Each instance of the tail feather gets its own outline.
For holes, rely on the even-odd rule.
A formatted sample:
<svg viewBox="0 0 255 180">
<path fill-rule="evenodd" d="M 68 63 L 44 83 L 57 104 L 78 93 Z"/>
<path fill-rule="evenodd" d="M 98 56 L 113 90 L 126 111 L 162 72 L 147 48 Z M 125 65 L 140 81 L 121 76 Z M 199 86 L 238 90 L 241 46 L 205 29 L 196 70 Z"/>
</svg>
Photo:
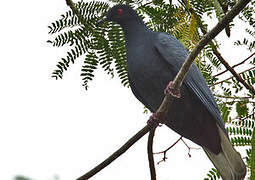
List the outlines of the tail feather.
<svg viewBox="0 0 255 180">
<path fill-rule="evenodd" d="M 214 154 L 204 147 L 203 148 L 207 155 L 214 165 L 224 180 L 243 180 L 246 174 L 246 167 L 240 155 L 234 148 L 230 142 L 226 135 L 221 128 L 217 125 L 218 128 L 221 141 L 222 152 L 218 154 Z"/>
</svg>

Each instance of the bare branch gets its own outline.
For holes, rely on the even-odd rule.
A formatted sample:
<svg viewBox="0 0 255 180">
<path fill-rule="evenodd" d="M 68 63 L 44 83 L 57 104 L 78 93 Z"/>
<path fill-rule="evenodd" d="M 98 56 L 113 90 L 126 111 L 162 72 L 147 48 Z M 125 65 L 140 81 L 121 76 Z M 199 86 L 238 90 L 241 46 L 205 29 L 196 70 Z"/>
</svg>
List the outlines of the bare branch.
<svg viewBox="0 0 255 180">
<path fill-rule="evenodd" d="M 201 148 L 190 147 L 183 139 L 183 137 L 181 137 L 169 147 L 165 150 L 160 152 L 154 153 L 155 154 L 163 154 L 163 156 L 162 160 L 157 163 L 158 164 L 162 162 L 166 161 L 167 157 L 166 156 L 167 151 L 168 151 L 172 148 L 180 141 L 182 141 L 184 144 L 188 149 L 188 156 L 191 157 L 190 150 L 193 149 L 198 150 Z"/>
<path fill-rule="evenodd" d="M 217 82 L 211 86 L 216 86 L 214 85 L 220 84 L 224 82 L 233 78 L 233 77 L 237 78 L 235 77 L 237 76 L 232 76 L 228 78 L 221 81 Z M 253 69 L 255 69 L 255 67 L 252 67 L 250 68 L 239 73 L 238 72 L 238 76 L 240 76 L 240 74 L 244 73 Z M 254 89 L 253 86 L 252 88 Z M 239 82 L 240 82 L 240 81 L 239 80 Z M 255 95 L 255 94 L 254 93 L 254 95 Z"/>
<path fill-rule="evenodd" d="M 191 157 L 190 150 L 192 149 L 199 150 L 201 148 L 197 148 L 188 146 L 188 145 L 183 139 L 182 137 L 181 140 L 188 149 L 188 153 L 189 157 Z"/>
<path fill-rule="evenodd" d="M 246 120 L 253 117 L 255 114 L 255 112 L 252 113 L 247 115 L 243 117 L 238 117 L 238 116 L 234 118 L 230 119 L 228 119 L 226 123 L 230 123 L 229 124 L 234 121 L 238 120 L 238 122 L 240 122 L 244 120 Z"/>
<path fill-rule="evenodd" d="M 253 56 L 255 55 L 255 52 L 253 53 L 248 57 L 241 62 L 237 64 L 236 64 L 233 66 L 232 67 L 233 69 L 238 66 L 244 63 L 248 60 Z M 221 75 L 228 71 L 229 70 L 224 70 L 226 71 L 223 71 L 215 75 L 212 76 L 215 77 L 216 77 Z"/>
<path fill-rule="evenodd" d="M 144 128 L 137 133 L 130 139 L 119 149 L 116 151 L 110 156 L 105 160 L 97 166 L 88 172 L 84 175 L 77 179 L 78 180 L 84 180 L 88 179 L 100 171 L 107 166 L 113 161 L 128 150 L 131 146 L 147 133 L 153 128 L 152 124 L 147 124 Z"/>
<path fill-rule="evenodd" d="M 177 141 L 174 142 L 171 146 L 166 149 L 166 150 L 154 153 L 155 154 L 163 154 L 164 155 L 162 159 L 162 160 L 157 163 L 158 164 L 164 161 L 166 161 L 167 157 L 166 156 L 167 151 L 169 150 L 177 144 L 182 138 L 181 136 Z"/>
<path fill-rule="evenodd" d="M 250 96 L 226 96 L 214 94 L 215 97 L 229 99 L 247 99 L 247 100 L 254 97 Z"/>
<path fill-rule="evenodd" d="M 218 52 L 216 48 L 214 52 L 215 54 L 218 58 L 219 58 L 221 62 L 226 68 L 228 70 L 232 73 L 233 76 L 249 90 L 255 95 L 255 91 L 254 87 L 250 86 L 243 78 L 242 80 L 242 77 L 232 68 L 231 67 L 223 58 L 219 52 Z"/>
<path fill-rule="evenodd" d="M 147 148 L 148 158 L 150 170 L 151 178 L 151 180 L 156 180 L 156 174 L 154 162 L 153 151 L 153 140 L 156 128 L 153 128 L 150 132 L 149 134 Z"/>
</svg>

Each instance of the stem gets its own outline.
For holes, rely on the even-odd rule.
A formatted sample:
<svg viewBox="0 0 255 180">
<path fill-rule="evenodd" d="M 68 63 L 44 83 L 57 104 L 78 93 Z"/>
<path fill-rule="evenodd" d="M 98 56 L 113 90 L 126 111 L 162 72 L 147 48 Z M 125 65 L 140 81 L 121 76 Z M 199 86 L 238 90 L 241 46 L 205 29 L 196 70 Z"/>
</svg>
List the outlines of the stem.
<svg viewBox="0 0 255 180">
<path fill-rule="evenodd" d="M 182 138 L 181 136 L 177 141 L 174 142 L 171 146 L 166 149 L 166 150 L 154 153 L 155 154 L 162 154 L 163 152 L 164 156 L 163 160 L 165 157 L 166 152 L 176 145 Z"/>
<path fill-rule="evenodd" d="M 223 98 L 228 99 L 247 99 L 252 98 L 254 97 L 248 96 L 227 96 L 214 94 L 215 97 Z"/>
<path fill-rule="evenodd" d="M 149 134 L 147 148 L 148 157 L 150 170 L 151 178 L 151 180 L 156 180 L 156 174 L 154 162 L 153 151 L 153 140 L 156 128 L 153 128 L 150 132 Z"/>
<path fill-rule="evenodd" d="M 215 55 L 219 58 L 221 62 L 226 68 L 227 69 L 231 72 L 233 76 L 249 90 L 255 95 L 255 91 L 254 87 L 251 86 L 243 79 L 242 78 L 236 71 L 232 68 L 231 67 L 223 58 L 219 52 L 215 49 L 214 54 L 215 52 Z"/>
<path fill-rule="evenodd" d="M 255 55 L 255 52 L 253 53 L 248 57 L 241 62 L 237 64 L 236 64 L 233 66 L 231 67 L 234 68 L 244 63 L 248 60 L 254 55 Z M 219 73 L 215 75 L 212 76 L 215 77 L 216 77 L 223 74 L 229 70 L 225 70 L 225 71 Z"/>
<path fill-rule="evenodd" d="M 229 80 L 234 77 L 236 78 L 236 76 L 232 76 L 224 80 L 217 82 L 211 86 L 214 86 L 218 84 L 220 84 L 228 80 Z M 244 73 L 253 69 L 255 69 L 255 67 L 252 67 L 248 69 L 237 74 L 240 74 Z M 254 89 L 253 86 L 252 88 Z M 239 76 L 240 76 L 241 75 L 239 75 Z M 239 82 L 240 82 L 240 81 L 239 80 Z M 254 93 L 254 95 L 255 95 L 255 94 Z"/>
</svg>

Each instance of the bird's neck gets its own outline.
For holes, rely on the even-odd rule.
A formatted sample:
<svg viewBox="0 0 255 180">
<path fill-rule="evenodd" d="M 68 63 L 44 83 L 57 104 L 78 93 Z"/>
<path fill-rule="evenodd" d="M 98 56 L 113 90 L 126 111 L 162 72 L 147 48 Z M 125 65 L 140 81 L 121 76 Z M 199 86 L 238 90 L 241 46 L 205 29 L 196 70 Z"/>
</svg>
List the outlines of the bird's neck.
<svg viewBox="0 0 255 180">
<path fill-rule="evenodd" d="M 145 36 L 146 32 L 150 31 L 149 30 L 143 22 L 143 21 L 139 19 L 138 21 L 137 19 L 135 20 L 128 21 L 126 22 L 121 24 L 121 26 L 123 30 L 126 42 L 128 43 L 132 43 L 133 40 L 138 40 L 136 39 L 141 37 L 141 38 Z"/>
</svg>

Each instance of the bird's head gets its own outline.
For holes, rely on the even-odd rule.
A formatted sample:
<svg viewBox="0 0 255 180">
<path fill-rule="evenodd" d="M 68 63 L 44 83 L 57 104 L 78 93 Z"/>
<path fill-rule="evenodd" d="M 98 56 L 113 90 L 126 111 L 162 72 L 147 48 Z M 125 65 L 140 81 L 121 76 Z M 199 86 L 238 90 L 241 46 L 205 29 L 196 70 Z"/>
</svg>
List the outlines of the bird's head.
<svg viewBox="0 0 255 180">
<path fill-rule="evenodd" d="M 97 26 L 98 25 L 106 21 L 111 21 L 115 22 L 119 24 L 122 24 L 124 22 L 131 21 L 129 20 L 136 19 L 138 17 L 136 13 L 130 6 L 126 5 L 122 4 L 124 5 L 116 5 L 114 6 L 107 12 L 106 17 L 97 22 Z"/>
</svg>

